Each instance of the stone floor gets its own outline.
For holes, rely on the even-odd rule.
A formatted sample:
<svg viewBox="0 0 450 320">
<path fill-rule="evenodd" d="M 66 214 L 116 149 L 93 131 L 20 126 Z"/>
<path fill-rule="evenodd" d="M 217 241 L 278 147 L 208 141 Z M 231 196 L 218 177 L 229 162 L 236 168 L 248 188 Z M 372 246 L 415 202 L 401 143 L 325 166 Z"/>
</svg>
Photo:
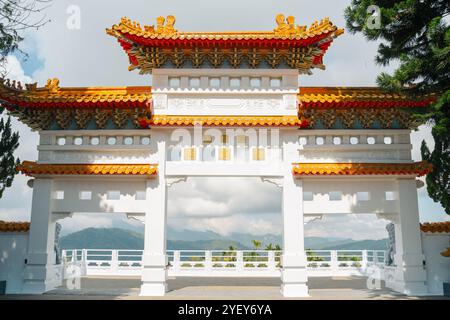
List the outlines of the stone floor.
<svg viewBox="0 0 450 320">
<path fill-rule="evenodd" d="M 276 278 L 211 278 L 187 277 L 169 278 L 168 283 L 168 293 L 163 297 L 139 297 L 140 277 L 82 277 L 80 289 L 74 290 L 63 287 L 53 290 L 42 295 L 12 295 L 0 296 L 0 299 L 43 299 L 47 300 L 60 299 L 88 300 L 107 299 L 167 299 L 182 300 L 186 299 L 193 300 L 235 299 L 244 300 L 273 300 L 284 299 L 280 293 L 280 279 Z M 405 299 L 445 299 L 442 297 L 409 297 L 393 292 L 385 287 L 382 281 L 380 290 L 371 290 L 367 288 L 366 278 L 360 277 L 351 277 L 329 278 L 309 278 L 308 283 L 311 297 L 302 299 L 325 300 L 332 300 Z"/>
</svg>

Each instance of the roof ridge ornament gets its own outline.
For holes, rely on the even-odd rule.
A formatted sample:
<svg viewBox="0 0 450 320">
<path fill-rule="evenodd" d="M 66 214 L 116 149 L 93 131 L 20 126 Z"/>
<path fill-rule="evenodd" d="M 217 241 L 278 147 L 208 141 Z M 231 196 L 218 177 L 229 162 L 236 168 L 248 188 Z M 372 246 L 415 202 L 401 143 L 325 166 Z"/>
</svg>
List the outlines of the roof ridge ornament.
<svg viewBox="0 0 450 320">
<path fill-rule="evenodd" d="M 153 34 L 170 35 L 178 33 L 178 30 L 174 28 L 176 20 L 175 16 L 169 15 L 165 19 L 162 15 L 156 18 L 156 25 L 144 25 L 142 28 L 140 23 L 136 21 L 132 21 L 130 18 L 124 17 L 121 20 L 121 24 L 126 26 L 131 29 L 133 29 L 139 33 L 144 32 L 149 34 Z M 107 29 L 107 33 L 114 35 L 113 29 Z"/>
<path fill-rule="evenodd" d="M 8 79 L 10 78 L 2 78 L 4 77 L 0 78 L 0 81 L 3 86 L 13 90 L 20 91 L 24 90 L 23 89 L 22 83 L 20 81 L 12 80 Z"/>
<path fill-rule="evenodd" d="M 300 35 L 306 33 L 308 27 L 304 26 L 296 25 L 295 22 L 295 17 L 293 16 L 289 16 L 285 18 L 284 14 L 278 14 L 275 19 L 277 26 L 274 30 L 274 34 L 282 36 L 296 35 Z"/>
<path fill-rule="evenodd" d="M 47 89 L 50 93 L 54 94 L 58 93 L 60 89 L 59 84 L 59 79 L 55 78 L 51 79 L 48 79 L 46 85 L 45 84 L 45 89 Z"/>
<path fill-rule="evenodd" d="M 178 33 L 177 32 L 177 31 L 174 27 L 176 20 L 174 16 L 173 15 L 169 15 L 165 18 L 162 16 L 157 17 L 157 23 L 155 31 L 155 33 L 167 35 L 174 34 Z"/>
</svg>

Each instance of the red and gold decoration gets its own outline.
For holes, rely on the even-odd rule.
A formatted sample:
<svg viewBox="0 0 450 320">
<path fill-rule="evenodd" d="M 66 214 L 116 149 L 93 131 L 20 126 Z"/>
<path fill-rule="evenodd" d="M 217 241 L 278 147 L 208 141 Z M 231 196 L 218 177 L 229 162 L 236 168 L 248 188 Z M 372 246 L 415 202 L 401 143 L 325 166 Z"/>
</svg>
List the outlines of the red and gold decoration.
<svg viewBox="0 0 450 320">
<path fill-rule="evenodd" d="M 36 130 L 59 129 L 87 129 L 89 126 L 94 129 L 119 129 L 131 126 L 138 127 L 138 119 L 150 115 L 151 105 L 151 87 L 98 87 L 64 88 L 59 87 L 59 79 L 50 79 L 44 87 L 38 88 L 37 83 L 23 86 L 20 82 L 1 80 L 0 87 L 0 102 L 9 112 L 31 128 Z"/>
<path fill-rule="evenodd" d="M 323 57 L 333 40 L 345 31 L 338 28 L 327 18 L 320 21 L 314 21 L 309 27 L 296 25 L 294 16 L 285 17 L 280 13 L 276 18 L 276 28 L 272 31 L 258 31 L 250 32 L 246 31 L 228 32 L 181 32 L 174 28 L 175 16 L 158 17 L 156 25 L 143 25 L 125 17 L 118 23 L 105 31 L 116 38 L 129 57 L 130 70 L 139 69 L 141 73 L 151 73 L 152 69 L 167 66 L 179 68 L 188 65 L 194 68 L 199 68 L 206 65 L 213 68 L 220 68 L 228 65 L 235 69 L 244 66 L 251 68 L 257 68 L 263 66 L 270 68 L 288 67 L 310 75 L 312 68 L 324 69 Z"/>
<path fill-rule="evenodd" d="M 0 84 L 0 102 L 13 115 L 33 129 L 40 130 L 56 129 L 60 130 L 79 129 L 114 129 L 147 128 L 154 126 L 191 126 L 197 123 L 207 126 L 273 126 L 277 127 L 294 126 L 301 128 L 319 128 L 319 124 L 324 128 L 355 128 L 358 123 L 361 128 L 412 128 L 418 125 L 412 119 L 408 110 L 412 108 L 422 108 L 427 106 L 435 99 L 432 95 L 419 100 L 413 100 L 402 95 L 385 93 L 375 88 L 300 88 L 298 111 L 298 116 L 181 116 L 153 115 L 151 87 L 95 87 L 61 88 L 57 79 L 50 79 L 44 87 L 38 87 L 34 84 L 24 86 L 18 82 L 3 80 Z"/>
<path fill-rule="evenodd" d="M 421 123 L 416 123 L 409 113 L 412 108 L 423 108 L 428 106 L 435 100 L 435 96 L 426 96 L 416 100 L 410 98 L 404 95 L 393 93 L 387 93 L 375 88 L 369 88 L 309 87 L 300 87 L 299 104 L 299 116 L 308 119 L 310 128 L 317 128 L 319 124 L 325 129 L 351 129 L 357 127 L 364 129 L 376 128 L 380 129 L 403 128 L 412 128 L 416 127 Z"/>
</svg>

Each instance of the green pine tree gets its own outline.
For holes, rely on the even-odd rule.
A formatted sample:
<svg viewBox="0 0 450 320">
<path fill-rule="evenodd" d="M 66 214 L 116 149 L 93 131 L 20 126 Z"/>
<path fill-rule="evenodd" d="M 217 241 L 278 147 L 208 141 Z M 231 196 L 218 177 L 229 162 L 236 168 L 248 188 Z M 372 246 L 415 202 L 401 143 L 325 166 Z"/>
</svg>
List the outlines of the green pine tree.
<svg viewBox="0 0 450 320">
<path fill-rule="evenodd" d="M 8 117 L 5 123 L 4 118 L 0 118 L 0 198 L 2 197 L 4 190 L 12 184 L 14 177 L 17 172 L 16 168 L 19 163 L 19 159 L 14 157 L 14 152 L 18 146 L 19 134 L 16 132 L 12 132 L 11 128 L 11 124 L 10 117 Z M 0 107 L 0 116 L 3 111 Z"/>
<path fill-rule="evenodd" d="M 433 164 L 433 172 L 426 176 L 428 192 L 433 200 L 441 203 L 447 214 L 450 214 L 450 110 L 449 106 L 450 90 L 450 30 L 448 22 L 448 17 L 450 13 L 450 2 L 446 0 L 399 0 L 395 1 L 375 0 L 352 0 L 351 4 L 345 11 L 348 30 L 353 33 L 362 33 L 369 41 L 380 41 L 377 55 L 375 61 L 379 64 L 385 66 L 392 62 L 398 62 L 399 66 L 392 74 L 382 73 L 377 78 L 378 85 L 387 91 L 404 93 L 413 98 L 429 94 L 436 94 L 438 98 L 436 103 L 426 110 L 420 111 L 414 110 L 416 119 L 422 123 L 427 122 L 432 125 L 432 133 L 436 148 L 431 152 L 424 141 L 422 145 L 422 158 Z"/>
<path fill-rule="evenodd" d="M 0 74 L 1 78 L 8 77 L 6 63 L 8 55 L 16 53 L 20 53 L 26 56 L 24 52 L 20 50 L 19 45 L 23 38 L 19 33 L 31 28 L 39 28 L 47 22 L 42 12 L 50 4 L 51 0 L 31 0 L 27 1 L 19 0 L 0 0 Z M 14 152 L 18 146 L 19 134 L 12 131 L 10 117 L 6 118 L 2 116 L 4 108 L 0 99 L 0 198 L 2 197 L 4 190 L 12 184 L 14 177 L 17 172 L 16 168 L 19 163 L 19 159 L 14 157 Z"/>
</svg>

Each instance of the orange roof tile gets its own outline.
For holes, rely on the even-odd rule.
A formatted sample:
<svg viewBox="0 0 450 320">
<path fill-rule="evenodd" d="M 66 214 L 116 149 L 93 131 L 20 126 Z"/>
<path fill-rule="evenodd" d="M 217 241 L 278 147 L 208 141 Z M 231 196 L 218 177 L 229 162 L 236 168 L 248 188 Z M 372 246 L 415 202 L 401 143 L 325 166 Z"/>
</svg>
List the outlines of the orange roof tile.
<svg viewBox="0 0 450 320">
<path fill-rule="evenodd" d="M 445 221 L 447 222 L 438 222 L 428 223 L 424 223 L 420 225 L 420 228 L 422 232 L 437 233 L 450 233 L 450 221 Z"/>
<path fill-rule="evenodd" d="M 306 120 L 299 119 L 298 116 L 177 116 L 155 115 L 150 119 L 141 119 L 139 122 L 142 128 L 153 126 L 192 126 L 196 124 L 200 124 L 204 126 L 276 126 L 280 127 L 289 126 L 301 126 L 306 125 Z"/>
<path fill-rule="evenodd" d="M 15 104 L 26 107 L 52 107 L 59 108 L 118 107 L 128 108 L 143 107 L 151 100 L 151 87 L 146 86 L 132 87 L 82 87 L 72 88 L 68 87 L 64 88 L 59 87 L 59 79 L 49 79 L 46 86 L 37 88 L 37 84 L 27 85 L 25 89 L 20 82 L 13 82 L 4 79 L 0 79 L 0 101 L 4 101 L 11 104 Z"/>
<path fill-rule="evenodd" d="M 293 169 L 294 175 L 304 176 L 317 175 L 414 175 L 421 176 L 429 173 L 432 169 L 431 163 L 423 162 L 417 162 L 415 163 L 402 164 L 382 163 L 302 163 L 294 164 Z"/>
<path fill-rule="evenodd" d="M 30 225 L 30 223 L 28 222 L 8 222 L 0 220 L 0 232 L 25 232 L 29 231 Z"/>
<path fill-rule="evenodd" d="M 157 164 L 40 164 L 35 162 L 25 161 L 20 165 L 18 166 L 18 170 L 29 176 L 42 175 L 157 175 Z"/>
</svg>

